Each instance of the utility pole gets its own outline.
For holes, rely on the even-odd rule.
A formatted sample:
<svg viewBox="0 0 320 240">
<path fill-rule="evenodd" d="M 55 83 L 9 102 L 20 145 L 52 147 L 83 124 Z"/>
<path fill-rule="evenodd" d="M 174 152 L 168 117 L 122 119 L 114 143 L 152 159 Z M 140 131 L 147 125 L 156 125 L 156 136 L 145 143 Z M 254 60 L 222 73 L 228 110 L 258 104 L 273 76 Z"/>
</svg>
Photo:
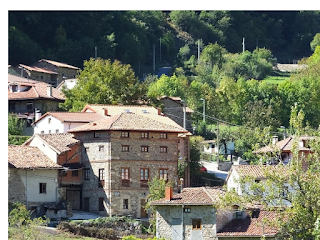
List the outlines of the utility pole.
<svg viewBox="0 0 320 240">
<path fill-rule="evenodd" d="M 155 73 L 155 44 L 153 44 L 153 70 Z"/>
<path fill-rule="evenodd" d="M 198 64 L 200 61 L 200 38 L 198 41 Z"/>
<path fill-rule="evenodd" d="M 186 105 L 184 100 L 180 101 L 183 103 L 183 128 L 186 129 Z"/>
<path fill-rule="evenodd" d="M 160 63 L 161 61 L 161 36 L 160 39 L 160 51 L 159 49 L 160 55 Z"/>
<path fill-rule="evenodd" d="M 217 145 L 216 143 L 217 147 L 217 167 L 219 171 L 219 121 L 217 121 Z"/>
<path fill-rule="evenodd" d="M 243 43 L 242 41 L 243 49 L 243 53 L 245 50 L 245 38 L 243 38 Z"/>
<path fill-rule="evenodd" d="M 205 99 L 203 98 L 199 99 L 203 101 L 203 122 L 205 122 Z"/>
<path fill-rule="evenodd" d="M 95 59 L 97 59 L 97 47 L 95 47 Z"/>
</svg>

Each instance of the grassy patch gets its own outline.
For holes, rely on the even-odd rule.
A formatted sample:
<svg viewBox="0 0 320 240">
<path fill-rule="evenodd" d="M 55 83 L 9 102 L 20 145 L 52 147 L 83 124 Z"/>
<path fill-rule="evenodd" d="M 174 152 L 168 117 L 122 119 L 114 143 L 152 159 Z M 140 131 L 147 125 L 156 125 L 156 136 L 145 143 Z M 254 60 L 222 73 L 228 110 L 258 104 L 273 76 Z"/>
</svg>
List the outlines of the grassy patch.
<svg viewBox="0 0 320 240">
<path fill-rule="evenodd" d="M 261 81 L 266 81 L 266 82 L 274 84 L 278 84 L 290 78 L 290 73 L 286 73 L 278 71 L 274 71 L 270 76 L 268 76 L 264 79 Z"/>
</svg>

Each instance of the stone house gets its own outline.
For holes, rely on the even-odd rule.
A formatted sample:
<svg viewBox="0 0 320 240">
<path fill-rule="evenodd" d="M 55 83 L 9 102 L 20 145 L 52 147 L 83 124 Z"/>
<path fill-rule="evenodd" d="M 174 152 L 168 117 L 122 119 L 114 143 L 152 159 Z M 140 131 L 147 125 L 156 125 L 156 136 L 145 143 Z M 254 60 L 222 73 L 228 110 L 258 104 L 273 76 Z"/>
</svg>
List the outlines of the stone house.
<svg viewBox="0 0 320 240">
<path fill-rule="evenodd" d="M 258 154 L 260 154 L 268 156 L 273 155 L 273 160 L 270 162 L 277 164 L 280 159 L 283 164 L 288 164 L 293 157 L 293 146 L 295 141 L 297 141 L 297 146 L 299 151 L 299 155 L 304 155 L 306 158 L 311 152 L 312 154 L 312 149 L 308 146 L 308 142 L 314 139 L 314 137 L 308 136 L 301 136 L 297 139 L 295 139 L 293 135 L 281 141 L 278 141 L 278 137 L 274 135 L 271 145 L 260 148 L 254 151 L 253 153 Z"/>
<path fill-rule="evenodd" d="M 42 59 L 37 62 L 29 66 L 23 64 L 19 64 L 18 66 L 14 68 L 16 72 L 21 73 L 21 77 L 40 81 L 48 83 L 56 87 L 64 80 L 69 79 L 74 79 L 78 75 L 80 68 L 67 64 L 50 60 Z"/>
<path fill-rule="evenodd" d="M 43 115 L 39 117 L 36 113 L 36 118 L 34 123 L 32 124 L 34 129 L 34 134 L 67 133 L 70 129 L 101 119 L 105 117 L 97 113 L 89 112 L 48 112 Z"/>
<path fill-rule="evenodd" d="M 163 110 L 164 114 L 183 127 L 184 125 L 184 105 L 181 98 L 179 97 L 175 97 L 164 96 L 160 97 L 160 100 L 163 105 Z M 185 127 L 189 132 L 193 132 L 192 123 L 192 118 L 191 114 L 193 113 L 193 110 L 186 106 L 186 127 Z"/>
<path fill-rule="evenodd" d="M 137 114 L 130 112 L 106 117 L 100 120 L 69 130 L 74 136 L 82 142 L 82 162 L 85 166 L 85 175 L 83 183 L 83 210 L 89 211 L 103 215 L 130 215 L 135 217 L 144 218 L 148 216 L 144 208 L 146 202 L 146 198 L 149 193 L 147 182 L 156 176 L 177 183 L 178 179 L 177 175 L 178 161 L 178 134 L 189 132 L 177 125 L 172 124 L 168 124 L 171 120 L 163 116 L 155 115 L 151 118 L 141 114 Z"/>
<path fill-rule="evenodd" d="M 65 98 L 63 94 L 62 94 L 51 85 L 41 82 L 29 80 L 12 75 L 8 74 L 8 97 L 9 113 L 17 114 L 17 117 L 25 120 L 25 126 L 23 130 L 23 135 L 33 135 L 33 129 L 31 125 L 34 119 L 35 109 L 39 109 L 42 113 L 49 111 L 56 111 L 58 108 L 60 103 L 64 102 Z"/>
<path fill-rule="evenodd" d="M 260 239 L 264 236 L 268 239 L 274 239 L 277 232 L 278 231 L 264 222 L 267 220 L 274 220 L 276 216 L 275 212 L 266 211 L 255 208 L 248 211 L 239 211 L 236 207 L 231 211 L 218 209 L 215 205 L 217 205 L 220 196 L 224 194 L 223 190 L 219 188 L 214 188 L 199 187 L 195 188 L 184 188 L 181 193 L 173 195 L 171 188 L 166 188 L 165 198 L 151 202 L 156 208 L 156 235 L 158 238 L 162 237 L 166 239 L 179 240 L 224 240 L 253 239 Z"/>
<path fill-rule="evenodd" d="M 66 200 L 70 205 L 73 210 L 80 210 L 82 201 L 82 188 L 84 175 L 83 174 L 83 168 L 84 166 L 81 161 L 82 160 L 81 156 L 82 148 L 81 142 L 77 139 L 75 139 L 73 135 L 68 133 L 61 133 L 57 134 L 36 134 L 31 137 L 28 141 L 23 144 L 26 146 L 32 146 L 36 147 L 52 161 L 57 163 L 63 167 L 63 169 L 59 170 L 58 177 L 58 183 L 60 198 L 60 200 Z"/>
<path fill-rule="evenodd" d="M 18 201 L 26 205 L 27 209 L 33 210 L 35 209 L 39 210 L 40 205 L 46 203 L 57 203 L 59 199 L 58 186 L 58 171 L 64 168 L 56 162 L 53 161 L 38 148 L 34 146 L 24 146 L 8 145 L 8 162 L 9 166 L 8 173 L 8 201 Z"/>
</svg>

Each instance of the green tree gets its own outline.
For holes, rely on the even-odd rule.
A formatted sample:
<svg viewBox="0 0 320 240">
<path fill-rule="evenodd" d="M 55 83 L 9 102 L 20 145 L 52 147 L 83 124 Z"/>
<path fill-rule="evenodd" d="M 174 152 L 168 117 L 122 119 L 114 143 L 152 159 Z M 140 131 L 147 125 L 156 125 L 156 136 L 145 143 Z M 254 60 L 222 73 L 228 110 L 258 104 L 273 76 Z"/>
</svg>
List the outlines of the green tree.
<svg viewBox="0 0 320 240">
<path fill-rule="evenodd" d="M 116 60 L 112 63 L 111 60 L 97 59 L 92 59 L 84 62 L 84 69 L 79 73 L 77 85 L 72 90 L 63 90 L 66 96 L 66 101 L 61 106 L 63 109 L 73 111 L 79 111 L 87 104 L 115 104 L 119 103 L 124 104 L 131 104 L 145 96 L 144 89 L 135 75 L 130 65 L 126 65 Z"/>
<path fill-rule="evenodd" d="M 9 114 L 8 117 L 8 134 L 11 135 L 22 135 L 23 123 L 15 114 Z"/>
<path fill-rule="evenodd" d="M 314 51 L 315 51 L 316 47 L 319 46 L 320 46 L 320 33 L 317 33 L 314 37 L 310 44 L 311 50 Z"/>
</svg>

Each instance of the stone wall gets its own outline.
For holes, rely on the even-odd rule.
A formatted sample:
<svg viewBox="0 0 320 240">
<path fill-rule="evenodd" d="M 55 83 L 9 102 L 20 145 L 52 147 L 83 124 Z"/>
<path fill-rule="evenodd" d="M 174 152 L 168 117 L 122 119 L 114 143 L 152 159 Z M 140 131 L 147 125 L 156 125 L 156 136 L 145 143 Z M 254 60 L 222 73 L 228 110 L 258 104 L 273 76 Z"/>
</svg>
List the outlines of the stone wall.
<svg viewBox="0 0 320 240">
<path fill-rule="evenodd" d="M 149 132 L 149 139 L 141 138 L 141 132 L 129 131 L 129 138 L 121 138 L 121 131 L 102 131 L 94 138 L 94 132 L 80 133 L 75 133 L 76 137 L 83 142 L 82 161 L 90 175 L 90 179 L 83 181 L 83 197 L 89 201 L 90 211 L 103 215 L 130 215 L 134 217 L 143 217 L 143 210 L 141 205 L 149 193 L 148 187 L 141 186 L 140 179 L 140 168 L 148 168 L 149 172 L 148 176 L 150 181 L 153 177 L 159 177 L 159 168 L 168 169 L 168 179 L 176 183 L 178 179 L 177 177 L 178 157 L 178 137 L 176 133 L 168 133 L 166 139 L 160 139 L 160 132 Z M 129 168 L 129 175 L 130 181 L 128 186 L 123 186 L 121 176 L 121 168 Z M 99 169 L 104 169 L 104 188 L 99 187 Z M 104 198 L 105 211 L 99 211 L 99 198 Z M 141 152 L 141 146 L 148 146 L 148 152 Z M 123 151 L 122 146 L 124 145 L 129 146 L 128 151 Z M 166 147 L 167 152 L 160 152 L 160 147 Z M 128 202 L 128 207 L 124 208 L 124 200 Z"/>
<path fill-rule="evenodd" d="M 26 204 L 26 193 L 25 186 L 20 177 L 18 173 L 18 169 L 12 168 L 8 168 L 8 200 L 13 202 L 18 201 L 22 203 L 22 204 Z"/>
<path fill-rule="evenodd" d="M 183 235 L 185 240 L 201 239 L 206 240 L 217 240 L 216 233 L 216 214 L 215 209 L 211 206 L 184 206 L 184 208 L 190 209 L 188 213 L 184 212 L 182 206 L 172 206 L 169 205 L 165 206 L 157 206 L 157 238 L 162 237 L 168 239 L 173 239 L 173 219 L 182 219 L 183 223 L 183 228 L 181 229 L 181 233 L 183 230 Z M 192 226 L 192 219 L 201 219 L 201 229 L 195 231 Z"/>
</svg>

